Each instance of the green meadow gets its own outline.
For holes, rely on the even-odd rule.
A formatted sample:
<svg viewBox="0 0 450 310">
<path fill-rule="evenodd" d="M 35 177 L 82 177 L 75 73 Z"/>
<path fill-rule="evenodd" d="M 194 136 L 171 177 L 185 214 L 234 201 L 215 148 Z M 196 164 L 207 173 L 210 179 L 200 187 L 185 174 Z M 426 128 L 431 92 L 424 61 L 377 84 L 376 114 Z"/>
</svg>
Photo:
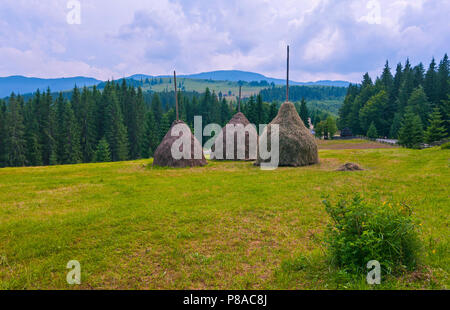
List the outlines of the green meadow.
<svg viewBox="0 0 450 310">
<path fill-rule="evenodd" d="M 61 166 L 0 169 L 0 289 L 387 289 L 449 289 L 449 225 L 450 151 L 437 148 L 418 150 L 395 148 L 359 147 L 366 142 L 354 140 L 349 142 L 333 141 L 320 143 L 320 165 L 299 168 L 282 168 L 272 171 L 263 171 L 248 162 L 226 162 L 210 161 L 207 167 L 187 169 L 153 169 L 150 160 Z M 396 276 L 382 275 L 382 284 L 374 287 L 366 284 L 364 278 L 347 274 L 329 265 L 323 241 L 323 233 L 329 219 L 321 202 L 325 196 L 335 203 L 342 195 L 348 197 L 358 192 L 367 200 L 376 203 L 407 203 L 413 210 L 423 245 L 421 264 L 416 271 Z M 68 260 L 78 260 L 81 265 L 81 285 L 69 285 L 66 281 Z M 366 170 L 355 172 L 336 172 L 336 168 L 346 162 L 357 162 Z"/>
</svg>

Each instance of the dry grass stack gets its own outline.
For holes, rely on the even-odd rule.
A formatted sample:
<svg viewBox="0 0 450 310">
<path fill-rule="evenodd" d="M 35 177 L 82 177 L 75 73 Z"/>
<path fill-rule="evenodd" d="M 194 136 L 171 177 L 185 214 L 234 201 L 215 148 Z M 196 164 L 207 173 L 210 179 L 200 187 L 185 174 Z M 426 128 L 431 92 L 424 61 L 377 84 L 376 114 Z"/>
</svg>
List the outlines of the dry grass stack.
<svg viewBox="0 0 450 310">
<path fill-rule="evenodd" d="M 214 144 L 211 149 L 212 151 L 211 158 L 218 160 L 242 160 L 251 161 L 256 159 L 256 156 L 252 155 L 249 148 L 250 142 L 250 134 L 257 138 L 258 137 L 257 132 L 254 126 L 249 126 L 249 131 L 245 132 L 244 146 L 238 145 L 238 136 L 236 131 L 234 134 L 234 151 L 233 158 L 226 158 L 227 150 L 226 146 L 227 131 L 227 125 L 233 125 L 231 126 L 239 125 L 243 125 L 244 129 L 247 125 L 251 125 L 249 121 L 244 114 L 240 111 L 241 93 L 241 85 L 239 89 L 238 112 L 232 118 L 222 130 L 217 139 L 222 143 L 223 150 L 223 154 L 222 158 L 218 158 L 214 156 L 215 146 Z M 244 147 L 245 158 L 238 158 L 238 149 Z M 256 150 L 252 153 L 256 154 Z"/>
<path fill-rule="evenodd" d="M 201 144 L 192 133 L 189 127 L 183 121 L 179 120 L 178 109 L 176 74 L 174 70 L 175 100 L 176 98 L 176 120 L 173 122 L 171 127 L 156 150 L 154 156 L 153 166 L 182 168 L 187 167 L 205 166 L 207 162 L 205 158 Z M 171 149 L 174 142 L 180 138 L 184 134 L 190 135 L 191 158 L 185 158 L 177 159 L 173 158 Z M 172 130 L 175 125 L 180 125 L 185 126 L 182 133 L 178 133 L 179 135 L 172 136 Z M 201 150 L 201 158 L 197 159 L 195 157 L 195 149 Z M 183 145 L 180 145 L 180 152 L 183 152 Z"/>
<path fill-rule="evenodd" d="M 203 151 L 201 151 L 202 159 L 194 159 L 194 148 L 198 148 L 201 149 L 202 147 L 199 142 L 192 133 L 187 125 L 183 121 L 179 120 L 175 120 L 172 125 L 170 129 L 167 133 L 158 147 L 155 152 L 154 157 L 153 166 L 170 167 L 174 167 L 179 168 L 188 167 L 205 166 L 207 162 L 204 156 Z M 174 159 L 172 155 L 171 150 L 173 143 L 181 136 L 172 136 L 171 133 L 173 127 L 178 124 L 183 124 L 188 128 L 184 131 L 190 135 L 191 147 L 191 158 L 185 159 Z M 180 146 L 180 152 L 184 151 L 183 150 L 183 145 Z"/>
<path fill-rule="evenodd" d="M 289 100 L 289 45 L 288 47 L 287 74 L 286 101 L 281 106 L 277 115 L 265 129 L 263 135 L 267 134 L 267 139 L 269 148 L 270 150 L 271 132 L 272 125 L 276 124 L 279 125 L 279 166 L 291 166 L 295 167 L 315 164 L 319 162 L 318 151 L 318 147 L 313 136 L 305 126 L 298 113 L 295 107 Z M 263 162 L 269 162 L 271 159 L 263 160 L 260 158 L 258 152 L 258 158 L 255 164 L 259 165 Z"/>
</svg>

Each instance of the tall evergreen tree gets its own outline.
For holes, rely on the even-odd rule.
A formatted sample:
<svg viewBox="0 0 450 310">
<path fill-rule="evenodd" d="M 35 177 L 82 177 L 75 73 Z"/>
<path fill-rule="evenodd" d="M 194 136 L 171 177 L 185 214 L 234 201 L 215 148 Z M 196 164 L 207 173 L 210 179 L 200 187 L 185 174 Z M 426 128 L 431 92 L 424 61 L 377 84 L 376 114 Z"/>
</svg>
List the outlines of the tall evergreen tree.
<svg viewBox="0 0 450 310">
<path fill-rule="evenodd" d="M 278 112 L 277 102 L 272 102 L 270 105 L 269 109 L 268 118 L 266 120 L 265 124 L 269 124 L 276 116 Z"/>
<path fill-rule="evenodd" d="M 62 126 L 64 140 L 63 145 L 63 152 L 61 160 L 61 164 L 73 164 L 80 163 L 82 159 L 82 154 L 80 144 L 80 132 L 77 121 L 75 115 L 70 102 L 64 105 L 63 121 L 62 119 L 63 128 Z"/>
<path fill-rule="evenodd" d="M 24 113 L 25 128 L 26 150 L 26 159 L 27 165 L 32 166 L 38 166 L 43 164 L 42 161 L 41 145 L 39 143 L 39 131 L 38 116 L 36 102 L 34 99 L 30 99 L 25 106 Z"/>
<path fill-rule="evenodd" d="M 376 139 L 378 136 L 377 130 L 374 122 L 372 121 L 368 129 L 367 133 L 367 137 L 371 139 Z"/>
<path fill-rule="evenodd" d="M 401 112 L 403 112 L 405 109 L 409 98 L 414 89 L 414 76 L 409 60 L 409 58 L 406 62 L 405 67 L 402 74 L 403 80 L 399 91 L 398 100 L 398 106 L 397 110 Z"/>
<path fill-rule="evenodd" d="M 163 113 L 162 108 L 162 107 L 159 95 L 156 93 L 154 93 L 152 98 L 151 105 L 151 109 L 156 122 L 158 125 L 158 127 L 161 122 Z"/>
<path fill-rule="evenodd" d="M 53 117 L 54 115 L 52 109 L 52 97 L 49 89 L 47 89 L 47 92 L 41 95 L 38 90 L 35 96 L 38 120 L 39 130 L 39 143 L 41 147 L 42 161 L 43 165 L 47 165 L 54 164 L 53 160 L 57 150 L 54 149 L 54 138 L 52 134 L 54 129 L 53 127 L 54 123 Z"/>
<path fill-rule="evenodd" d="M 164 113 L 163 115 L 158 129 L 159 133 L 159 140 L 158 142 L 159 144 L 167 133 L 170 128 L 170 126 L 169 117 L 167 113 Z"/>
<path fill-rule="evenodd" d="M 103 95 L 107 104 L 105 108 L 105 136 L 108 143 L 110 147 L 111 153 L 111 157 L 113 161 L 122 161 L 127 159 L 128 154 L 127 135 L 127 131 L 125 125 L 124 127 L 123 118 L 118 100 L 116 94 L 116 90 L 114 86 L 109 89 L 104 89 Z"/>
<path fill-rule="evenodd" d="M 56 120 L 57 132 L 55 138 L 56 147 L 56 151 L 58 163 L 63 164 L 64 162 L 65 152 L 64 147 L 65 149 L 64 123 L 66 101 L 63 97 L 63 95 L 61 91 L 56 101 Z"/>
<path fill-rule="evenodd" d="M 80 113 L 79 127 L 80 131 L 80 143 L 82 158 L 81 158 L 83 162 L 91 162 L 94 155 L 96 144 L 97 139 L 96 124 L 97 123 L 96 118 L 95 111 L 96 109 L 94 100 L 90 91 L 84 86 L 82 93 L 81 92 L 80 105 L 81 109 L 79 113 Z"/>
<path fill-rule="evenodd" d="M 111 161 L 111 157 L 110 148 L 106 139 L 105 138 L 101 138 L 99 142 L 97 148 L 95 152 L 94 159 L 95 162 L 107 162 Z"/>
<path fill-rule="evenodd" d="M 0 168 L 6 166 L 7 164 L 7 150 L 6 146 L 7 136 L 6 113 L 6 103 L 2 100 L 0 100 Z"/>
<path fill-rule="evenodd" d="M 424 87 L 420 86 L 414 90 L 408 100 L 407 106 L 410 107 L 413 112 L 414 113 L 418 115 L 421 119 L 422 124 L 426 126 L 428 123 L 428 116 L 430 112 L 430 105 L 427 98 L 423 88 Z"/>
<path fill-rule="evenodd" d="M 437 102 L 440 104 L 442 101 L 447 99 L 447 97 L 450 93 L 450 64 L 449 59 L 447 54 L 445 54 L 439 65 L 437 75 Z M 441 109 L 441 113 L 443 112 Z"/>
<path fill-rule="evenodd" d="M 399 131 L 399 144 L 409 148 L 419 148 L 420 144 L 423 140 L 423 129 L 420 117 L 416 113 L 415 115 L 411 108 L 407 108 L 401 127 Z"/>
<path fill-rule="evenodd" d="M 399 131 L 402 125 L 402 117 L 401 113 L 395 113 L 392 123 L 390 127 L 389 135 L 388 136 L 393 139 L 397 139 Z"/>
<path fill-rule="evenodd" d="M 265 114 L 264 106 L 261 94 L 258 94 L 256 98 L 255 115 L 256 117 L 254 125 L 255 124 L 258 128 L 259 124 L 263 124 L 266 117 Z"/>
<path fill-rule="evenodd" d="M 25 152 L 26 142 L 24 136 L 24 126 L 23 119 L 22 108 L 17 97 L 13 93 L 10 97 L 9 100 L 6 113 L 6 126 L 7 130 L 6 147 L 7 152 L 8 156 L 7 162 L 9 166 L 24 166 L 26 162 Z"/>
<path fill-rule="evenodd" d="M 430 143 L 431 143 L 442 140 L 443 139 L 447 136 L 446 130 L 443 124 L 444 123 L 441 116 L 439 108 L 436 107 L 433 111 L 430 116 L 429 122 L 429 126 L 425 132 L 425 142 Z"/>
<path fill-rule="evenodd" d="M 388 61 L 386 61 L 385 66 L 380 79 L 384 87 L 386 92 L 390 93 L 392 90 L 394 86 L 394 78 L 392 75 L 389 65 Z"/>
<path fill-rule="evenodd" d="M 424 90 L 430 102 L 434 104 L 438 104 L 438 86 L 437 82 L 438 78 L 437 79 L 436 64 L 435 59 L 433 58 L 425 75 L 424 84 Z"/>
<path fill-rule="evenodd" d="M 300 108 L 299 114 L 303 122 L 308 129 L 309 127 L 309 112 L 307 107 L 306 100 L 303 98 L 302 97 Z"/>
<path fill-rule="evenodd" d="M 142 152 L 142 158 L 150 158 L 154 153 L 158 145 L 159 139 L 159 134 L 154 117 L 152 111 L 147 111 L 145 118 L 145 128 L 143 141 Z"/>
</svg>

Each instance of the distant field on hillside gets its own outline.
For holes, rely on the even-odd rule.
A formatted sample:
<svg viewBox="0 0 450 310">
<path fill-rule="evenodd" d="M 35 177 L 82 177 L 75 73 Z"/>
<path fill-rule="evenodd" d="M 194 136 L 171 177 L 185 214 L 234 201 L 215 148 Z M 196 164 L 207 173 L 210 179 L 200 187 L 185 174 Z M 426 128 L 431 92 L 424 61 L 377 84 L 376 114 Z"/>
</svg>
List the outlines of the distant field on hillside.
<svg viewBox="0 0 450 310">
<path fill-rule="evenodd" d="M 220 91 L 224 95 L 234 100 L 239 93 L 239 86 L 238 82 L 205 80 L 182 78 L 177 78 L 177 84 L 180 83 L 185 91 L 195 91 L 200 93 L 204 92 L 207 87 L 212 91 L 215 91 L 217 95 Z M 144 84 L 143 90 L 150 90 L 156 92 L 161 92 L 166 90 L 173 91 L 174 87 L 172 82 L 174 78 L 162 78 L 163 83 L 154 85 Z M 244 85 L 242 88 L 242 97 L 248 97 L 252 95 L 258 94 L 260 90 L 265 87 L 259 87 Z"/>
<path fill-rule="evenodd" d="M 0 169 L 0 289 L 135 289 L 300 289 L 369 288 L 365 282 L 352 282 L 328 265 L 324 255 L 322 234 L 329 219 L 321 203 L 325 194 L 335 202 L 339 196 L 360 192 L 367 200 L 379 203 L 387 200 L 408 202 L 421 228 L 420 235 L 424 244 L 423 267 L 412 275 L 384 279 L 379 288 L 410 289 L 449 288 L 449 215 L 448 192 L 450 181 L 448 161 L 450 151 L 437 148 L 414 150 L 400 148 L 368 149 L 357 148 L 365 141 L 347 141 L 349 149 L 326 150 L 334 141 L 321 143 L 320 165 L 300 168 L 281 168 L 274 171 L 262 171 L 248 162 L 210 162 L 207 167 L 190 169 L 152 169 L 151 160 L 45 167 Z M 66 284 L 66 265 L 69 260 L 78 260 L 81 264 L 81 286 L 75 287 Z M 357 162 L 366 170 L 358 172 L 336 172 L 336 168 L 346 162 Z M 300 254 L 309 260 L 308 267 L 284 269 L 286 263 L 293 267 Z"/>
</svg>

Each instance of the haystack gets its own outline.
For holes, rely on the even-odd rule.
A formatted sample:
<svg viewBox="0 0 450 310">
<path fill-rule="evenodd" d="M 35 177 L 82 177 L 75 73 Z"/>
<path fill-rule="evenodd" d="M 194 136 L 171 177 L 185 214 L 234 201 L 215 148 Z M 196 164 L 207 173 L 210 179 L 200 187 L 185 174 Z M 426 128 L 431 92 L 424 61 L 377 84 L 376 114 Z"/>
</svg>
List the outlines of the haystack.
<svg viewBox="0 0 450 310">
<path fill-rule="evenodd" d="M 315 164 L 319 162 L 318 153 L 318 148 L 313 136 L 305 126 L 294 106 L 291 102 L 284 102 L 280 108 L 278 114 L 266 128 L 267 134 L 268 148 L 270 149 L 271 126 L 274 124 L 279 124 L 279 166 L 293 166 L 295 167 Z M 259 166 L 261 162 L 269 162 L 270 160 L 262 160 L 259 156 L 255 164 Z M 265 131 L 262 135 L 266 135 Z"/>
<path fill-rule="evenodd" d="M 217 143 L 222 143 L 223 147 L 223 154 L 220 159 L 220 156 L 214 156 L 215 144 L 211 147 L 212 153 L 212 159 L 223 160 L 256 160 L 257 144 L 254 144 L 255 150 L 251 151 L 250 148 L 250 135 L 254 136 L 256 143 L 258 135 L 254 126 L 247 127 L 249 130 L 245 132 L 245 139 L 243 145 L 238 145 L 238 134 L 236 131 L 234 134 L 234 153 L 232 158 L 227 158 L 227 147 L 226 149 L 227 141 L 227 125 L 243 125 L 244 129 L 247 125 L 251 125 L 249 121 L 242 112 L 237 112 L 233 117 L 222 130 L 218 137 L 219 142 Z M 243 152 L 246 156 L 243 158 L 239 158 L 238 154 L 238 150 L 244 148 Z"/>
<path fill-rule="evenodd" d="M 298 113 L 295 107 L 289 100 L 289 47 L 288 45 L 287 54 L 287 74 L 286 97 L 286 101 L 281 106 L 277 115 L 265 129 L 263 133 L 262 137 L 267 137 L 268 150 L 270 147 L 272 125 L 277 124 L 279 125 L 279 166 L 291 166 L 295 167 L 315 164 L 319 162 L 318 152 L 318 148 L 314 138 L 310 132 L 305 126 Z M 259 165 L 263 162 L 270 162 L 270 159 L 265 160 L 261 159 L 258 151 L 258 158 L 255 165 Z"/>
<path fill-rule="evenodd" d="M 177 91 L 176 74 L 174 70 L 174 78 L 176 109 L 176 120 L 173 122 L 171 127 L 164 137 L 162 141 L 155 151 L 154 156 L 153 166 L 170 167 L 178 167 L 176 168 L 188 167 L 203 166 L 207 164 L 201 144 L 192 133 L 189 127 L 183 121 L 179 120 L 178 104 Z M 173 143 L 182 137 L 184 133 L 190 136 L 190 141 L 191 153 L 190 158 L 175 159 L 172 155 L 172 147 Z M 182 132 L 178 132 L 178 135 L 172 136 L 172 130 L 175 125 L 182 125 L 183 128 Z M 201 150 L 201 158 L 195 159 L 195 150 Z M 183 144 L 180 144 L 179 152 L 183 152 Z"/>
<path fill-rule="evenodd" d="M 192 133 L 187 125 L 183 121 L 179 120 L 175 120 L 169 130 L 156 150 L 154 154 L 153 166 L 170 167 L 178 167 L 176 168 L 188 167 L 203 166 L 207 164 L 207 162 L 205 158 L 202 149 L 201 153 L 202 157 L 201 159 L 194 159 L 194 148 L 203 149 L 199 142 Z M 191 158 L 185 159 L 174 159 L 172 155 L 171 150 L 173 143 L 182 136 L 182 132 L 178 137 L 177 135 L 173 136 L 171 134 L 172 128 L 178 124 L 182 124 L 186 126 L 185 133 L 190 134 L 191 148 Z M 179 150 L 183 153 L 183 145 L 181 145 Z"/>
<path fill-rule="evenodd" d="M 222 143 L 222 156 L 214 154 L 215 150 L 215 144 L 211 148 L 212 151 L 211 156 L 212 159 L 221 160 L 256 160 L 257 144 L 257 132 L 254 126 L 246 127 L 250 130 L 245 131 L 245 139 L 243 145 L 238 145 L 238 134 L 236 131 L 234 134 L 234 153 L 232 158 L 227 158 L 227 125 L 233 125 L 231 126 L 242 125 L 244 128 L 251 123 L 249 121 L 246 117 L 241 111 L 241 85 L 239 89 L 238 112 L 232 118 L 222 130 L 217 139 L 214 143 Z M 250 150 L 250 136 L 253 136 L 255 139 L 254 150 Z M 238 154 L 238 150 L 242 150 L 241 152 L 245 154 L 244 158 L 239 158 Z"/>
</svg>

